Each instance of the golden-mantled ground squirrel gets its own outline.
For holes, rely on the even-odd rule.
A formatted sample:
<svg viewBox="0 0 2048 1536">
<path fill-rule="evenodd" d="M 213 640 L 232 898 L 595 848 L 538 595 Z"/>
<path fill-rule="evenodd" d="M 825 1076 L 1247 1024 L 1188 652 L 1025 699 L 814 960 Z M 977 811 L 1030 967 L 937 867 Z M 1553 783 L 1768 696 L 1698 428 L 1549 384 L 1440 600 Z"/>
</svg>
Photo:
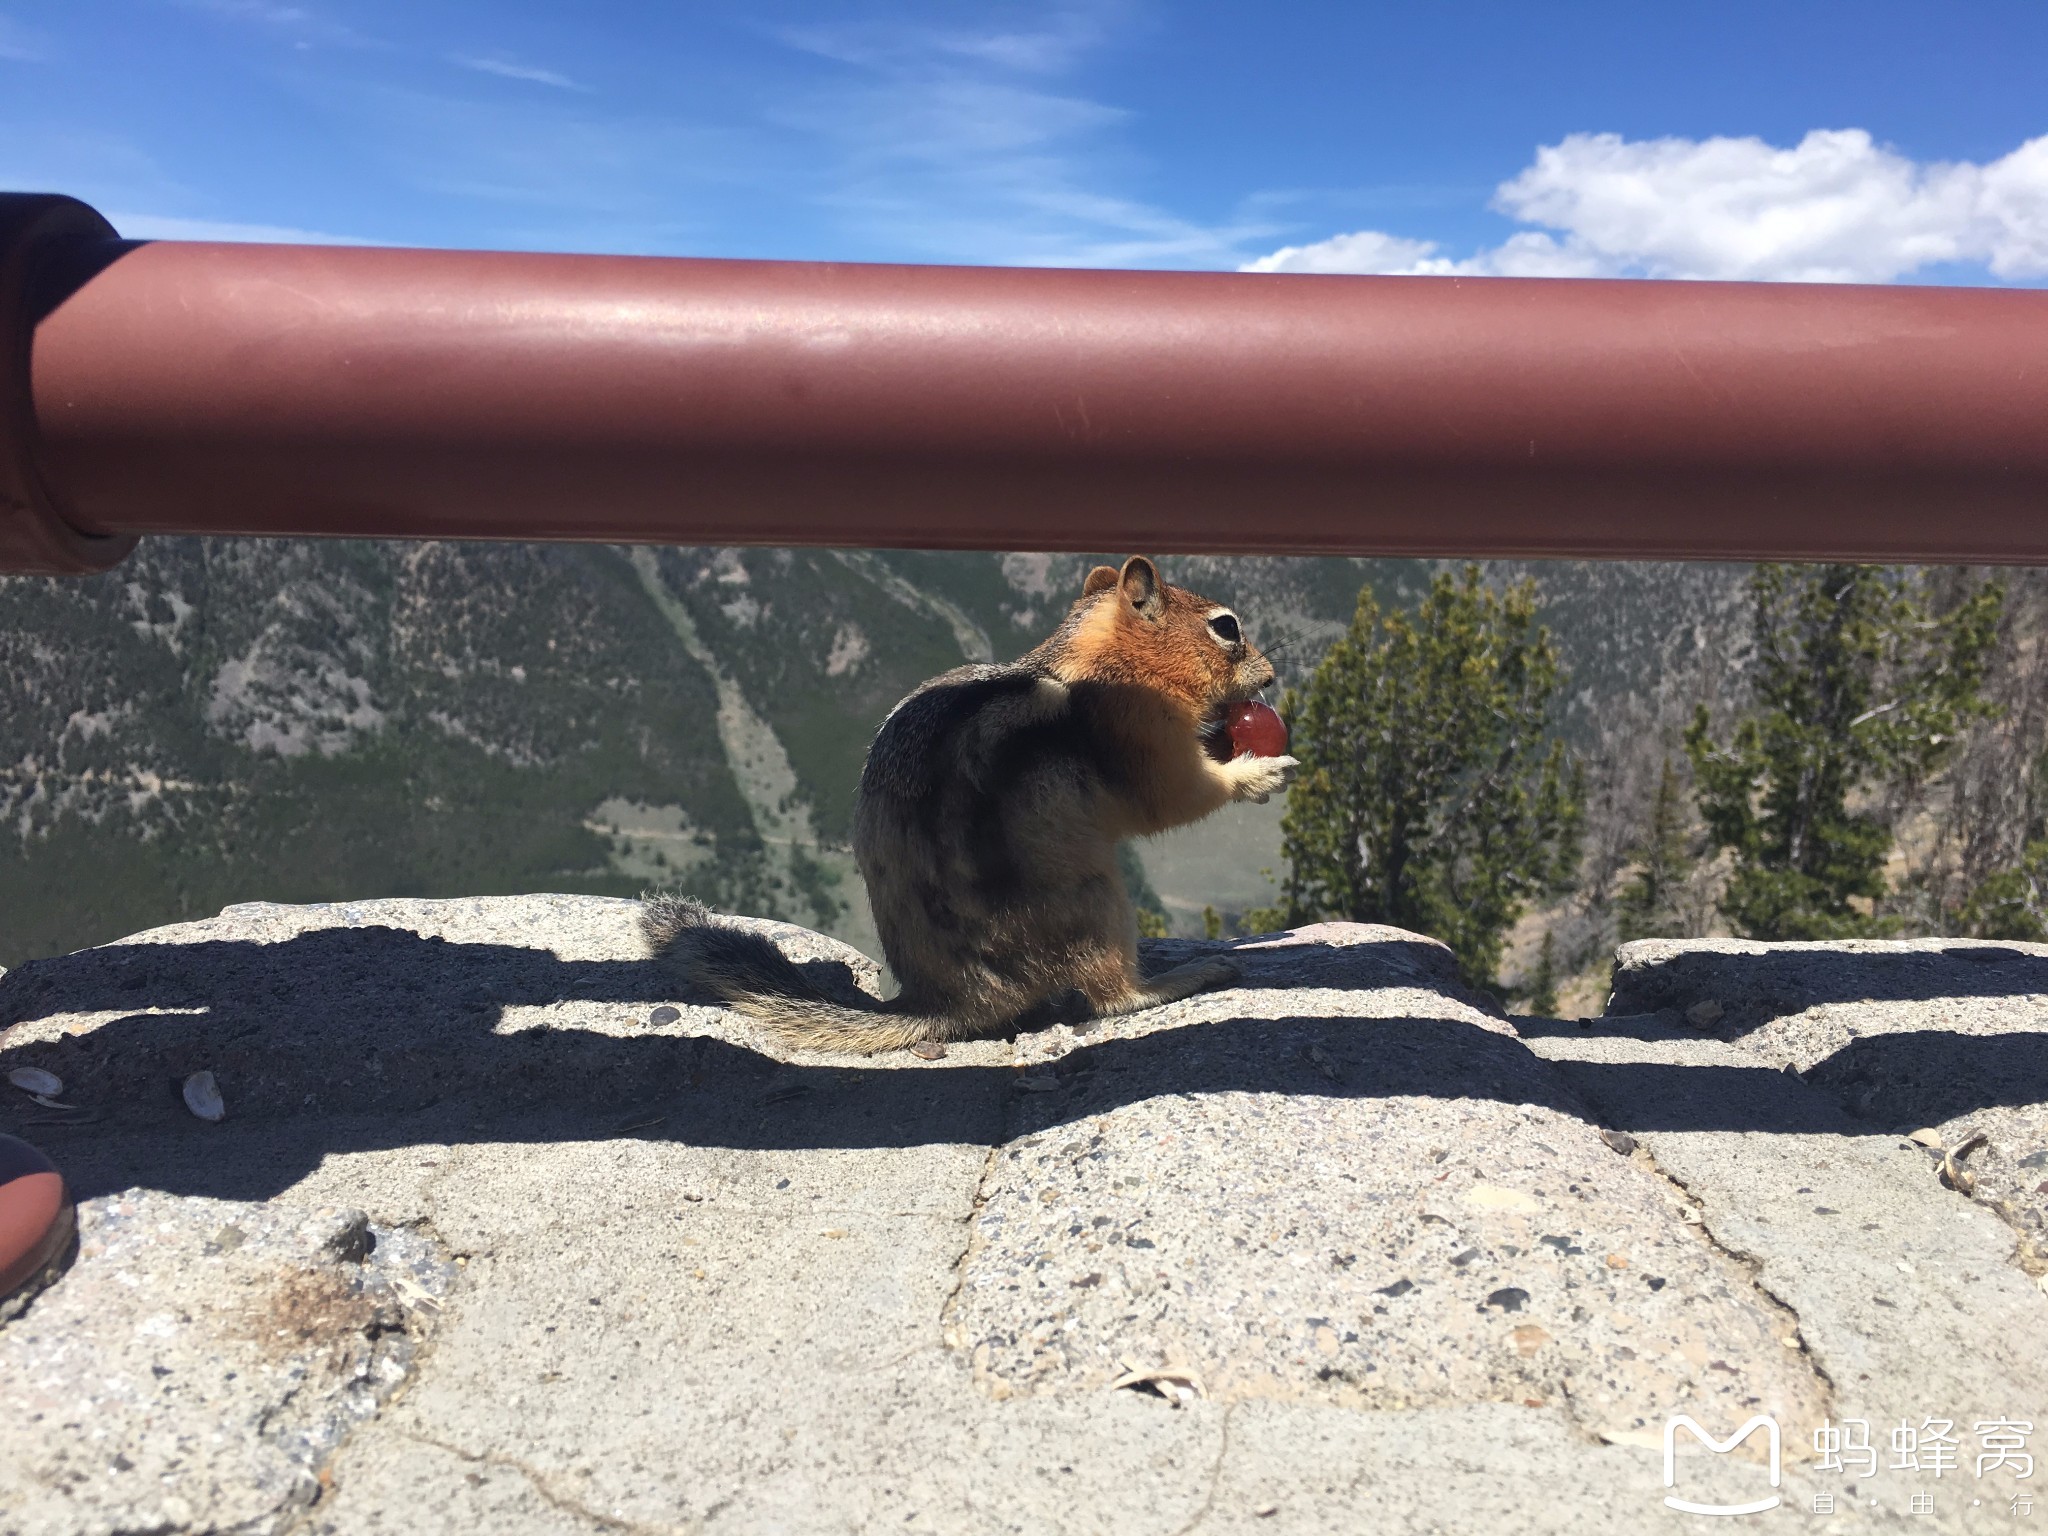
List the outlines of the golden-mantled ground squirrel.
<svg viewBox="0 0 2048 1536">
<path fill-rule="evenodd" d="M 696 902 L 674 897 L 650 898 L 642 922 L 652 952 L 740 1011 L 771 1025 L 793 1047 L 866 1052 L 1001 1033 L 1033 1006 L 1077 989 L 1097 1014 L 1121 1013 L 1180 999 L 1238 976 L 1230 961 L 1212 957 L 1144 980 L 1137 969 L 1134 911 L 1118 870 L 1117 843 L 1195 821 L 1232 801 L 1262 801 L 1293 779 L 1295 758 L 1231 756 L 1223 712 L 1272 683 L 1275 673 L 1229 608 L 1163 582 L 1151 560 L 1134 556 L 1122 568 L 1096 567 L 1056 633 L 1014 664 L 961 667 L 923 684 L 890 713 L 870 748 L 856 798 L 854 848 L 885 953 L 902 989 L 893 1001 L 860 1005 L 829 994 L 765 939 L 724 924 Z"/>
</svg>

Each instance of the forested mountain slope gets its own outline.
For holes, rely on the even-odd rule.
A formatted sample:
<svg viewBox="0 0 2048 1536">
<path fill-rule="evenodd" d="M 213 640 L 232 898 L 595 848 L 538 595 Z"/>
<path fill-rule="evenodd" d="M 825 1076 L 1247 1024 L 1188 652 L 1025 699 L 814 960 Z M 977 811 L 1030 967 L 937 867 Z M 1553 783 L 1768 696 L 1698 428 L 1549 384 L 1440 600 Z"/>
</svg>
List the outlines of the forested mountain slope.
<svg viewBox="0 0 2048 1536">
<path fill-rule="evenodd" d="M 1083 556 L 487 544 L 156 539 L 111 574 L 83 579 L 0 578 L 0 965 L 74 948 L 237 902 L 549 890 L 633 894 L 652 882 L 680 882 L 728 909 L 785 916 L 870 941 L 844 842 L 865 743 L 890 706 L 920 680 L 965 660 L 1013 658 L 1048 633 L 1093 560 Z M 1742 605 L 1738 567 L 1569 564 L 1497 568 L 1502 579 L 1534 571 L 1576 682 L 1564 728 L 1590 746 L 1603 710 L 1714 644 Z M 1362 582 L 1388 603 L 1413 601 L 1430 574 L 1424 562 L 1190 557 L 1163 561 L 1170 579 L 1236 606 L 1287 676 L 1300 674 L 1347 619 Z M 1276 808 L 1246 808 L 1142 851 L 1152 879 L 1184 922 L 1205 900 L 1248 906 L 1278 852 Z"/>
</svg>

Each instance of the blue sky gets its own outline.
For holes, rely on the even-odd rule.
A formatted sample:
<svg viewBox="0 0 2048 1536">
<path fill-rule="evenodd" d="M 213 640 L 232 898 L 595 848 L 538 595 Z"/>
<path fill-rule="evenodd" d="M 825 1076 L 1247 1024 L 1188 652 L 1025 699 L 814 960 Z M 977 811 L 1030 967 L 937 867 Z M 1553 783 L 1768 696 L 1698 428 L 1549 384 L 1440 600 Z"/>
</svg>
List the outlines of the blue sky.
<svg viewBox="0 0 2048 1536">
<path fill-rule="evenodd" d="M 1309 270 L 1440 271 L 2040 283 L 2048 268 L 2048 7 L 2035 4 L 1236 4 L 1094 0 L 1080 4 L 848 3 L 554 4 L 360 0 L 0 0 L 0 185 L 79 194 L 135 235 L 351 239 L 404 244 L 798 258 Z"/>
</svg>

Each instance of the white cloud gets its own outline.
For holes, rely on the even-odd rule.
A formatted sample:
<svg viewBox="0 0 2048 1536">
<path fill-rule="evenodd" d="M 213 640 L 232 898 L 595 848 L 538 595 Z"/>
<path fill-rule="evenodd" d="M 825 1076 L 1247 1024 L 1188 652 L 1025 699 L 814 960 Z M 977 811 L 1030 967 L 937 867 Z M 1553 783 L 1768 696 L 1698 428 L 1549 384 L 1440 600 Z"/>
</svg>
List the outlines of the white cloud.
<svg viewBox="0 0 2048 1536">
<path fill-rule="evenodd" d="M 1436 242 L 1402 237 L 1378 231 L 1368 230 L 1338 235 L 1310 245 L 1285 247 L 1243 265 L 1241 270 L 1249 272 L 1412 274 L 1432 261 L 1437 248 Z"/>
<path fill-rule="evenodd" d="M 2048 273 L 2048 135 L 2032 140 L 1984 169 L 1977 198 L 1980 215 L 1988 227 L 1989 267 L 2000 277 L 2032 277 Z"/>
<path fill-rule="evenodd" d="M 292 227 L 117 212 L 107 214 L 107 219 L 124 239 L 153 240 L 158 239 L 242 243 L 336 245 L 367 245 L 379 242 Z"/>
<path fill-rule="evenodd" d="M 1886 283 L 1938 264 L 1982 264 L 1997 278 L 2022 279 L 2048 275 L 2048 136 L 2034 139 L 1994 163 L 1918 163 L 1853 129 L 1812 132 L 1789 150 L 1752 138 L 1626 140 L 1614 134 L 1577 134 L 1538 150 L 1534 163 L 1496 189 L 1493 208 L 1534 227 L 1467 258 L 1447 257 L 1437 243 L 1366 230 L 1279 250 L 1245 265 L 1242 270 L 1540 276 L 1619 276 Z"/>
<path fill-rule="evenodd" d="M 563 90 L 584 91 L 589 88 L 558 72 L 540 67 L 525 65 L 497 56 L 450 55 L 450 61 L 464 68 L 517 81 L 542 84 Z"/>
</svg>

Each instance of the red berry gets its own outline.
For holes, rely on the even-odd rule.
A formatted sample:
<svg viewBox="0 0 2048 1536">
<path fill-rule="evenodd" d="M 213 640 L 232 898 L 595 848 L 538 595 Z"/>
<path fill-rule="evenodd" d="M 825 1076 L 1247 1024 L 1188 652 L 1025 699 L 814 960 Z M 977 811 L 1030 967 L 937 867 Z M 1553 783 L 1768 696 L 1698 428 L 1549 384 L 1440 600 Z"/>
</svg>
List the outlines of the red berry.
<svg viewBox="0 0 2048 1536">
<path fill-rule="evenodd" d="M 1235 753 L 1264 757 L 1278 757 L 1286 754 L 1289 741 L 1287 727 L 1277 712 L 1261 701 L 1251 700 L 1232 705 L 1226 717 L 1228 733 Z"/>
</svg>

